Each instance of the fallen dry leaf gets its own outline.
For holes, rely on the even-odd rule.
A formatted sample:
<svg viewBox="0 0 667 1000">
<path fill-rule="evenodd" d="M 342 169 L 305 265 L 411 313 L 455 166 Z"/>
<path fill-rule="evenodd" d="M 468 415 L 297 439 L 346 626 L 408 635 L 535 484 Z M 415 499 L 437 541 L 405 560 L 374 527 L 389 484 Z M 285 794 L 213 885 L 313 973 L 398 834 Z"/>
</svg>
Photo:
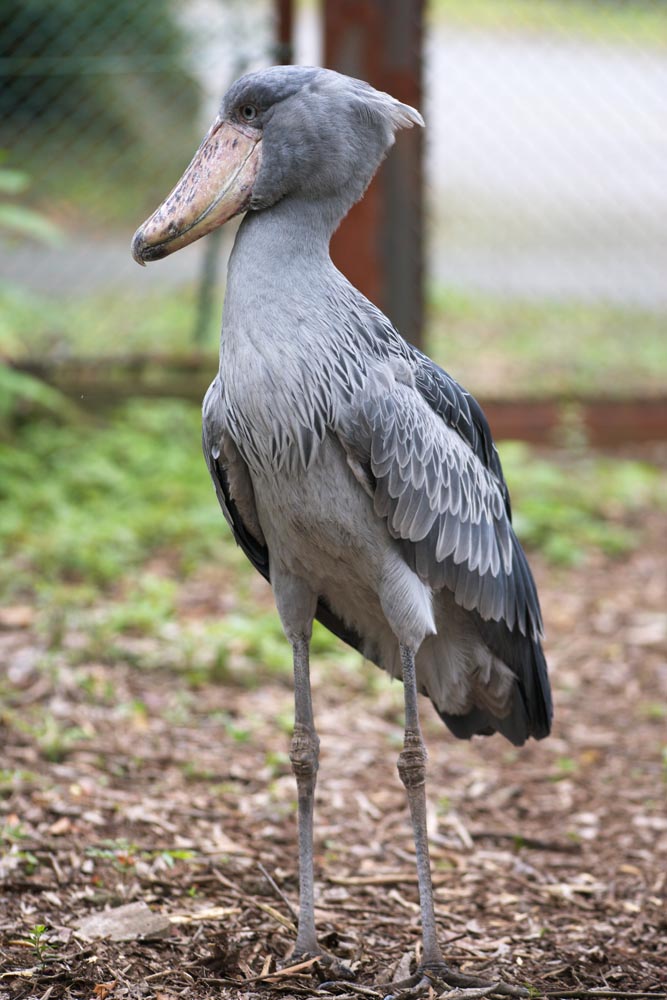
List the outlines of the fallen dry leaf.
<svg viewBox="0 0 667 1000">
<path fill-rule="evenodd" d="M 101 1000 L 105 1000 L 114 990 L 117 984 L 116 979 L 108 982 L 95 984 L 93 988 L 93 994 Z"/>
</svg>

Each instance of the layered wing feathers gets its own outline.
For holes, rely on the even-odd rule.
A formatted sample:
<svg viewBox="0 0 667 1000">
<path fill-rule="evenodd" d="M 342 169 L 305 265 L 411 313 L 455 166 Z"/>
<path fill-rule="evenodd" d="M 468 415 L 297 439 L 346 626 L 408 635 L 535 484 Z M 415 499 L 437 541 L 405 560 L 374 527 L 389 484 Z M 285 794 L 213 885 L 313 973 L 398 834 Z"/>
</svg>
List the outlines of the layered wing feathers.
<svg viewBox="0 0 667 1000">
<path fill-rule="evenodd" d="M 511 631 L 516 626 L 522 634 L 539 635 L 542 626 L 536 592 L 525 558 L 512 530 L 506 489 L 497 455 L 475 428 L 466 400 L 442 379 L 442 387 L 451 391 L 433 399 L 445 399 L 445 407 L 455 419 L 462 420 L 477 449 L 423 398 L 419 388 L 428 383 L 426 376 L 414 385 L 383 380 L 365 399 L 341 435 L 341 441 L 372 481 L 375 512 L 385 519 L 391 535 L 409 544 L 404 546 L 404 555 L 414 570 L 436 590 L 446 586 L 462 607 L 478 612 L 483 620 L 503 621 Z M 491 457 L 491 469 L 479 454 Z M 430 386 L 437 388 L 433 374 Z"/>
</svg>

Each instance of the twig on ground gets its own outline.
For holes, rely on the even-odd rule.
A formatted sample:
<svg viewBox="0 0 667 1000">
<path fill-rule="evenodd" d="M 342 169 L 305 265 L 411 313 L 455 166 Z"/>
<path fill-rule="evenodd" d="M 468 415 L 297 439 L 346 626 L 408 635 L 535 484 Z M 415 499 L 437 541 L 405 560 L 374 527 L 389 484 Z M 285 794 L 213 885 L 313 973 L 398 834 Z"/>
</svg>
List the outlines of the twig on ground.
<svg viewBox="0 0 667 1000">
<path fill-rule="evenodd" d="M 266 903 L 255 901 L 254 905 L 263 912 L 271 917 L 295 935 L 297 930 L 295 924 L 290 920 L 281 914 L 278 910 Z"/>
<path fill-rule="evenodd" d="M 361 876 L 339 876 L 329 875 L 327 880 L 333 884 L 348 886 L 378 886 L 391 885 L 405 883 L 413 884 L 415 881 L 415 876 L 413 872 L 397 872 L 393 873 L 381 873 L 373 875 Z M 439 886 L 447 883 L 446 878 L 434 874 L 432 881 L 434 886 Z"/>
<path fill-rule="evenodd" d="M 322 956 L 318 955 L 306 960 L 298 963 L 294 965 L 277 970 L 273 973 L 256 977 L 254 981 L 261 981 L 265 980 L 270 981 L 274 979 L 283 977 L 300 972 L 311 967 L 321 960 Z"/>
<path fill-rule="evenodd" d="M 383 992 L 376 988 L 372 987 L 363 986 L 345 981 L 324 983 L 320 986 L 318 992 L 327 993 L 335 992 L 338 1000 L 344 1000 L 349 997 L 362 996 L 376 998 L 383 996 Z"/>
<path fill-rule="evenodd" d="M 273 980 L 300 973 L 310 968 L 322 959 L 320 954 L 309 959 L 291 966 L 280 969 L 272 973 L 253 976 L 240 980 L 229 978 L 207 978 L 203 981 L 209 984 L 231 985 L 237 988 L 243 987 L 261 982 L 273 982 Z"/>
<path fill-rule="evenodd" d="M 298 912 L 290 901 L 280 888 L 261 862 L 258 862 L 258 867 L 276 894 L 286 906 L 290 913 L 294 922 L 298 922 Z"/>
</svg>

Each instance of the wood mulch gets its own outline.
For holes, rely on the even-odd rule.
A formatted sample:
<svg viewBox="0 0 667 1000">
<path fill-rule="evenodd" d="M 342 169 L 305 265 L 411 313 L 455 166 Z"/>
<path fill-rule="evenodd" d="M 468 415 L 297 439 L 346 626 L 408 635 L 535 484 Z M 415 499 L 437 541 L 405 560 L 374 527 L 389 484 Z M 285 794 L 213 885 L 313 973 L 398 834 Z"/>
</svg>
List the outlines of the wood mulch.
<svg viewBox="0 0 667 1000">
<path fill-rule="evenodd" d="M 97 662 L 74 668 L 49 657 L 29 606 L 0 612 L 0 655 L 7 668 L 0 780 L 0 999 L 10 998 L 262 998 L 313 997 L 324 972 L 315 964 L 292 972 L 281 970 L 293 942 L 297 895 L 294 790 L 287 755 L 292 699 L 287 677 L 245 689 L 204 682 L 194 689 L 173 669 L 151 671 Z M 667 996 L 667 571 L 665 522 L 657 516 L 647 522 L 647 542 L 631 556 L 616 560 L 599 557 L 577 570 L 553 570 L 536 563 L 544 608 L 557 714 L 553 737 L 517 751 L 499 738 L 462 743 L 448 735 L 425 701 L 423 713 L 430 754 L 428 792 L 437 911 L 447 959 L 469 972 L 530 985 L 536 996 Z M 322 944 L 355 970 L 356 982 L 339 988 L 346 997 L 382 997 L 373 987 L 407 971 L 419 952 L 419 927 L 413 851 L 404 797 L 394 766 L 401 741 L 401 685 L 373 684 L 374 668 L 360 662 L 356 671 L 314 666 L 316 715 L 322 746 L 316 821 L 317 915 Z M 214 568 L 183 586 L 183 618 L 213 614 L 219 599 Z M 91 939 L 77 925 L 94 914 L 135 903 L 132 920 L 121 910 L 111 932 L 129 940 Z M 45 721 L 40 741 L 21 720 L 37 713 Z M 48 743 L 49 719 L 66 736 Z"/>
</svg>

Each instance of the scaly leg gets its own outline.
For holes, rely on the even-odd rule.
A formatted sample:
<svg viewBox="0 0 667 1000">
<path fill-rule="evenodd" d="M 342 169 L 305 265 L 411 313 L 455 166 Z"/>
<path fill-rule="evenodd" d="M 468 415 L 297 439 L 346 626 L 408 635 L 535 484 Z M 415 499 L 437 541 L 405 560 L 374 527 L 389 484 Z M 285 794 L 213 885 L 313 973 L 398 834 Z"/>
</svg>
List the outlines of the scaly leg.
<svg viewBox="0 0 667 1000">
<path fill-rule="evenodd" d="M 419 718 L 414 653 L 405 646 L 401 646 L 401 656 L 404 688 L 405 710 L 405 722 L 404 745 L 398 759 L 398 771 L 406 790 L 412 823 L 416 855 L 423 942 L 423 962 L 424 966 L 444 964 L 437 937 L 427 834 L 425 784 L 427 754 L 422 736 Z"/>
<path fill-rule="evenodd" d="M 305 635 L 293 641 L 293 651 L 295 694 L 295 724 L 290 750 L 290 758 L 297 785 L 298 801 L 299 884 L 300 894 L 298 930 L 294 952 L 294 956 L 317 955 L 320 951 L 317 941 L 314 917 L 313 831 L 314 796 L 319 756 L 319 741 L 314 725 L 309 670 L 309 640 Z"/>
<path fill-rule="evenodd" d="M 407 995 L 418 995 L 430 985 L 440 988 L 457 987 L 459 1000 L 467 996 L 469 1000 L 491 995 L 528 996 L 528 992 L 520 987 L 513 987 L 499 981 L 490 982 L 452 970 L 446 964 L 438 945 L 427 833 L 425 783 L 427 754 L 420 728 L 414 652 L 401 645 L 401 657 L 404 687 L 405 711 L 404 745 L 398 760 L 398 771 L 406 790 L 412 822 L 416 855 L 423 942 L 423 959 L 417 975 L 402 983 L 391 984 L 394 990 L 407 987 Z"/>
<path fill-rule="evenodd" d="M 319 739 L 315 730 L 312 703 L 309 670 L 309 638 L 305 635 L 292 640 L 295 684 L 295 724 L 290 750 L 290 757 L 297 784 L 298 802 L 299 888 L 299 916 L 296 942 L 290 961 L 319 956 L 321 966 L 330 979 L 349 979 L 354 978 L 350 969 L 318 945 L 314 915 L 313 826 L 314 796 L 319 756 Z"/>
</svg>

